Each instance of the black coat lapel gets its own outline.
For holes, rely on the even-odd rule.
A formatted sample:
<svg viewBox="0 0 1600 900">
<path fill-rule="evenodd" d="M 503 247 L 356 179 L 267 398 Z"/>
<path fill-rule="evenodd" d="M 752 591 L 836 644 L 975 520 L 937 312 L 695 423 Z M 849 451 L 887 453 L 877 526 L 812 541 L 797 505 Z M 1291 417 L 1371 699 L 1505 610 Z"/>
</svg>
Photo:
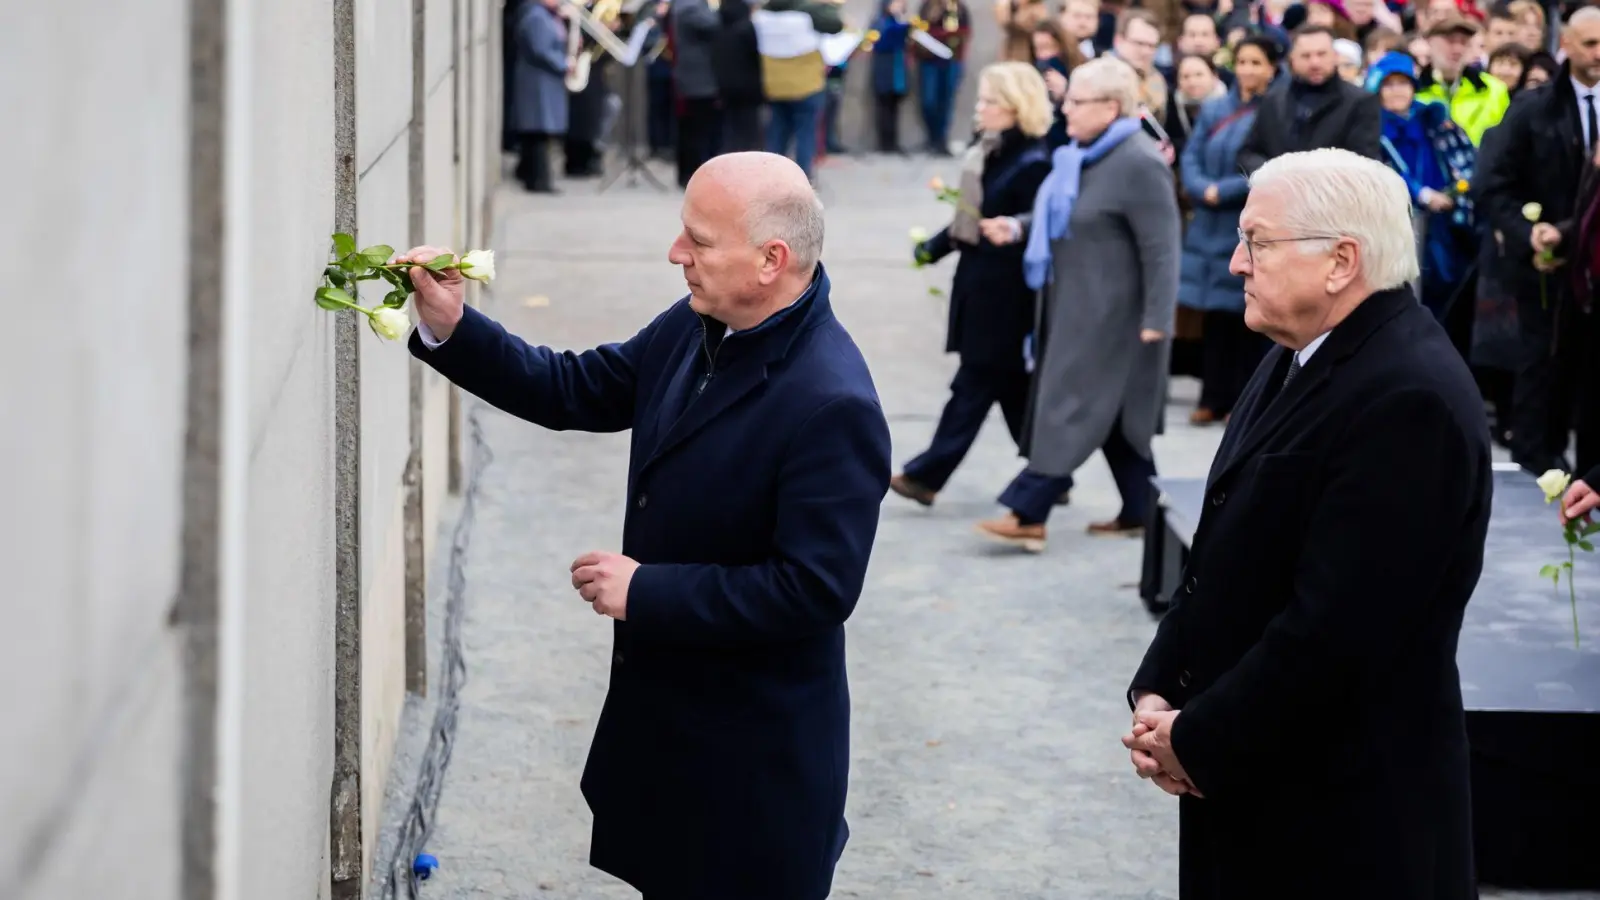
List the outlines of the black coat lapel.
<svg viewBox="0 0 1600 900">
<path fill-rule="evenodd" d="M 1296 410 L 1322 389 L 1338 365 L 1358 351 L 1374 331 L 1417 302 L 1409 287 L 1374 293 L 1332 331 L 1300 373 L 1287 387 L 1277 391 L 1277 381 L 1285 376 L 1289 350 L 1280 346 L 1268 353 L 1272 364 L 1259 367 L 1247 390 L 1250 406 L 1237 439 L 1226 434 L 1209 480 L 1214 483 L 1235 470 L 1257 452 L 1291 417 Z M 1229 452 L 1224 460 L 1223 449 Z"/>
</svg>

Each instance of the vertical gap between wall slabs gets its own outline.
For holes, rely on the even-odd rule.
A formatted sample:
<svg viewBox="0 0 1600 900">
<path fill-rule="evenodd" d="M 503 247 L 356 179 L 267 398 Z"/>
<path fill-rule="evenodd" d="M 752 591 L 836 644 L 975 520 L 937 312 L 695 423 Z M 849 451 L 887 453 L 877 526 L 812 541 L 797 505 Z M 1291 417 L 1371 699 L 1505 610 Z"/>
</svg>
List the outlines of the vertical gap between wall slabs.
<svg viewBox="0 0 1600 900">
<path fill-rule="evenodd" d="M 406 690 L 424 696 L 427 690 L 426 627 L 426 588 L 424 482 L 424 388 L 422 363 L 414 357 L 408 357 L 408 421 L 410 448 L 404 473 L 405 607 L 405 658 Z M 408 138 L 408 239 L 412 247 L 426 244 L 426 203 L 427 171 L 426 167 L 427 49 L 426 20 L 427 0 L 412 0 L 412 112 Z"/>
<path fill-rule="evenodd" d="M 330 874 L 334 899 L 361 898 L 364 880 L 361 769 L 362 755 L 360 457 L 360 331 L 363 316 L 333 316 L 334 474 L 335 592 L 334 752 L 330 810 Z M 355 41 L 356 0 L 333 0 L 334 196 L 334 229 L 357 236 L 356 82 Z"/>
<path fill-rule="evenodd" d="M 221 368 L 224 212 L 223 129 L 226 45 L 225 0 L 191 0 L 189 7 L 189 55 L 187 375 L 179 591 L 170 624 L 181 631 L 183 682 L 181 897 L 185 900 L 216 900 L 217 805 L 216 801 L 219 646 L 222 377 Z"/>
</svg>

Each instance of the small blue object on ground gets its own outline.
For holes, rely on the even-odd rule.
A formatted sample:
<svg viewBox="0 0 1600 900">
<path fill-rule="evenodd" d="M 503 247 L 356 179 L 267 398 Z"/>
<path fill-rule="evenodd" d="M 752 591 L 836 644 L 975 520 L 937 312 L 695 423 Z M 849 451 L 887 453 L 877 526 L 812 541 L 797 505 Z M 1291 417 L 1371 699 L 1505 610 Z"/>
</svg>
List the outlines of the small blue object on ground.
<svg viewBox="0 0 1600 900">
<path fill-rule="evenodd" d="M 438 860 L 431 854 L 418 854 L 413 863 L 413 874 L 421 880 L 427 880 L 439 866 Z"/>
</svg>

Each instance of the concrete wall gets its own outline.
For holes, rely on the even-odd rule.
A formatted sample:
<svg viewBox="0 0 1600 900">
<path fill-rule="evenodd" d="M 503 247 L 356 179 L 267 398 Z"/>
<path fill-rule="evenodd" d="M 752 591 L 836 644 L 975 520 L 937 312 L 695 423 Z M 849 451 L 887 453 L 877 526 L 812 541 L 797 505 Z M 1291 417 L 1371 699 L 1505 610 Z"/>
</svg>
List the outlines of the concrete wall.
<svg viewBox="0 0 1600 900">
<path fill-rule="evenodd" d="M 405 347 L 358 330 L 311 303 L 335 228 L 352 222 L 362 243 L 407 247 L 419 229 L 427 243 L 464 248 L 481 242 L 489 171 L 485 149 L 500 86 L 487 78 L 492 0 L 427 0 L 414 10 L 405 0 L 152 0 L 128 9 L 30 4 L 0 31 L 0 72 L 8 83 L 35 86 L 0 98 L 5 120 L 31 123 L 0 146 L 0 161 L 15 178 L 0 216 L 0 239 L 24 255 L 27 296 L 8 291 L 12 343 L 0 360 L 0 467 L 14 475 L 1 508 L 0 679 L 13 688 L 0 703 L 0 810 L 0 896 L 270 899 L 356 896 L 365 882 L 406 685 L 407 558 L 431 558 L 452 457 L 451 387 L 430 372 L 414 373 Z M 359 877 L 335 879 L 331 824 L 346 817 L 359 837 Z M 341 735 L 355 735 L 355 792 L 337 814 L 332 807 Z M 408 514 L 406 467 L 414 460 L 422 501 Z"/>
</svg>

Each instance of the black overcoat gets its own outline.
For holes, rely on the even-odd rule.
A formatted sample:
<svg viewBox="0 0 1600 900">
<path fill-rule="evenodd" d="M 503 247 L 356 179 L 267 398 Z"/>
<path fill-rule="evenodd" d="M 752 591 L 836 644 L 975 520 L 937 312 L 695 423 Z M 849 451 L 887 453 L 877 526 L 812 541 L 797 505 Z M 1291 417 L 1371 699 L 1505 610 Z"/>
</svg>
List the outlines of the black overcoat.
<svg viewBox="0 0 1600 900">
<path fill-rule="evenodd" d="M 1182 900 L 1282 897 L 1298 900 L 1468 900 L 1475 897 L 1468 748 L 1456 652 L 1464 611 L 1481 572 L 1492 490 L 1490 439 L 1476 383 L 1443 329 L 1407 289 L 1376 293 L 1331 331 L 1295 380 L 1274 398 L 1291 356 L 1282 346 L 1270 351 L 1243 394 L 1213 464 L 1185 575 L 1129 690 L 1154 692 L 1179 709 L 1172 731 L 1173 750 L 1204 798 L 1180 798 L 1180 874 Z"/>
<path fill-rule="evenodd" d="M 844 814 L 848 775 L 850 702 L 846 676 L 844 623 L 860 595 L 891 470 L 889 430 L 866 362 L 830 306 L 828 279 L 820 270 L 802 299 L 754 328 L 732 334 L 679 301 L 629 340 L 580 353 L 530 346 L 470 307 L 447 342 L 431 351 L 413 334 L 411 351 L 464 389 L 512 414 L 553 430 L 632 433 L 622 553 L 641 563 L 628 588 L 626 620 L 615 622 L 610 684 L 580 786 L 594 815 L 591 863 L 652 896 L 706 900 L 823 900 L 848 835 Z"/>
<path fill-rule="evenodd" d="M 950 293 L 946 351 L 958 353 L 964 365 L 1015 372 L 1024 369 L 1024 340 L 1034 326 L 1037 292 L 1027 286 L 1022 263 L 1025 243 L 1021 241 L 995 246 L 980 235 L 977 244 L 964 244 L 951 238 L 947 227 L 929 238 L 927 246 L 932 263 L 952 253 L 959 253 Z M 1051 161 L 1043 138 L 1027 138 L 1016 128 L 1004 133 L 997 148 L 985 160 L 982 176 L 983 196 L 979 212 L 983 218 L 1014 216 L 1031 212 L 1039 188 L 1051 170 Z"/>
</svg>

